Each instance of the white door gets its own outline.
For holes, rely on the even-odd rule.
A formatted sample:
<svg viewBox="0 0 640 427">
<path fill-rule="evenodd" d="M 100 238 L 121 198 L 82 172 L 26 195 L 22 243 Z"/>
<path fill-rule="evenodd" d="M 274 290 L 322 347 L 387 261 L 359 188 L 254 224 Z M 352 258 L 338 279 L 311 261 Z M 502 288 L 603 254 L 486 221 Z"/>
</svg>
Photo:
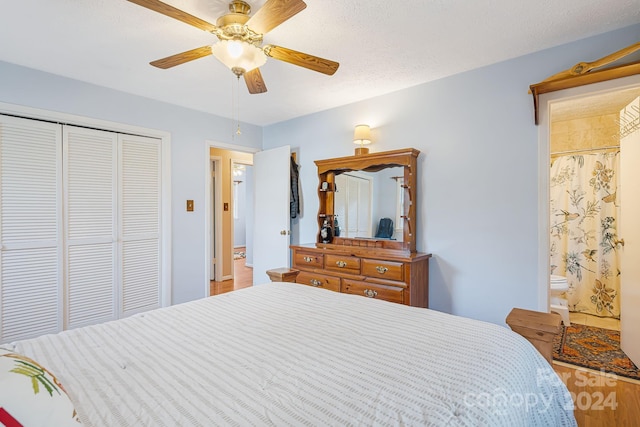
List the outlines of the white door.
<svg viewBox="0 0 640 427">
<path fill-rule="evenodd" d="M 117 133 L 64 125 L 63 130 L 63 164 L 65 235 L 65 266 L 64 271 L 66 287 L 66 329 L 117 319 L 117 298 L 116 239 L 117 234 L 116 223 L 117 196 L 116 192 L 117 166 Z"/>
<path fill-rule="evenodd" d="M 290 146 L 284 146 L 255 153 L 253 169 L 254 175 L 254 235 L 253 284 L 263 284 L 269 281 L 266 271 L 270 269 L 289 266 L 290 218 Z"/>
<path fill-rule="evenodd" d="M 638 167 L 640 163 L 640 129 L 621 139 L 620 148 L 620 195 L 619 202 L 621 207 L 619 231 L 620 238 L 624 239 L 624 246 L 620 249 L 621 263 L 621 288 L 620 293 L 621 315 L 621 348 L 637 366 L 640 366 L 640 307 L 640 245 L 640 224 L 638 220 L 640 216 L 640 198 L 637 188 L 637 184 L 640 180 L 640 173 Z M 636 98 L 633 105 L 640 105 L 640 98 Z"/>
<path fill-rule="evenodd" d="M 161 205 L 161 140 L 154 138 L 121 134 L 118 137 L 119 158 L 118 215 L 119 234 L 120 288 L 119 317 L 127 316 L 132 314 L 161 307 L 162 286 L 161 273 L 162 264 Z"/>
<path fill-rule="evenodd" d="M 371 193 L 372 183 L 370 177 L 363 177 L 347 175 L 347 190 L 346 199 L 347 197 L 348 210 L 346 214 L 349 231 L 348 237 L 354 237 L 369 238 L 373 236 L 371 226 L 371 216 L 372 204 Z"/>
<path fill-rule="evenodd" d="M 161 305 L 160 254 L 160 182 L 160 140 L 156 139 L 64 125 L 63 130 L 63 164 L 65 236 L 66 329 L 98 323 L 157 308 Z"/>
<path fill-rule="evenodd" d="M 62 135 L 60 127 L 55 124 L 4 116 L 0 115 L 0 318 L 0 343 L 62 331 L 62 275 L 61 260 L 62 222 L 60 204 L 62 191 L 61 172 Z"/>
<path fill-rule="evenodd" d="M 372 206 L 371 193 L 372 183 L 370 179 L 358 179 L 358 191 L 357 195 L 358 201 L 357 224 L 358 230 L 356 236 L 359 237 L 369 238 L 373 236 L 371 224 L 371 214 Z"/>
</svg>

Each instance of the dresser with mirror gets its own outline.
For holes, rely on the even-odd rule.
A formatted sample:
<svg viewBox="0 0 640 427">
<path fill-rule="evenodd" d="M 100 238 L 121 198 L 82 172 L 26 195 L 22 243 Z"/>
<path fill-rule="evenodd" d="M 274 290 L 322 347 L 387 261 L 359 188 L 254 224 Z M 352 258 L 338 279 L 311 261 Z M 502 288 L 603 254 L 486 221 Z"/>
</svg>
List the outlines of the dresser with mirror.
<svg viewBox="0 0 640 427">
<path fill-rule="evenodd" d="M 428 307 L 428 265 L 430 254 L 416 252 L 417 198 L 417 160 L 420 151 L 411 148 L 315 161 L 318 171 L 318 193 L 319 207 L 317 216 L 318 232 L 314 243 L 291 246 L 293 258 L 293 268 L 300 271 L 295 277 L 296 283 L 419 307 Z"/>
</svg>

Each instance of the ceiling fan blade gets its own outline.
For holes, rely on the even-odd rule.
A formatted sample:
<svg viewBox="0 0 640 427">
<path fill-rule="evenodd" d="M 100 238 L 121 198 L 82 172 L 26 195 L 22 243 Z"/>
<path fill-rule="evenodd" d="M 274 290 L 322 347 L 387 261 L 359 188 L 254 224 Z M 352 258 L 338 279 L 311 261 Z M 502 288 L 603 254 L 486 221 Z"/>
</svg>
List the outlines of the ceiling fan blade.
<svg viewBox="0 0 640 427">
<path fill-rule="evenodd" d="M 176 19 L 205 31 L 212 32 L 218 27 L 212 24 L 165 3 L 158 0 L 128 0 L 128 1 L 170 17 Z"/>
<path fill-rule="evenodd" d="M 337 70 L 339 66 L 339 63 L 329 60 L 290 49 L 273 45 L 265 45 L 263 50 L 267 56 L 286 62 L 328 75 L 333 75 Z"/>
<path fill-rule="evenodd" d="M 269 0 L 247 21 L 247 26 L 257 33 L 264 34 L 268 32 L 274 28 L 306 8 L 307 5 L 301 0 Z"/>
<path fill-rule="evenodd" d="M 156 67 L 163 69 L 167 69 L 190 61 L 203 57 L 207 56 L 212 54 L 210 45 L 205 46 L 177 54 L 151 62 L 150 64 Z"/>
<path fill-rule="evenodd" d="M 244 73 L 244 78 L 248 89 L 251 94 L 257 94 L 267 92 L 267 89 L 261 74 L 259 67 Z"/>
</svg>

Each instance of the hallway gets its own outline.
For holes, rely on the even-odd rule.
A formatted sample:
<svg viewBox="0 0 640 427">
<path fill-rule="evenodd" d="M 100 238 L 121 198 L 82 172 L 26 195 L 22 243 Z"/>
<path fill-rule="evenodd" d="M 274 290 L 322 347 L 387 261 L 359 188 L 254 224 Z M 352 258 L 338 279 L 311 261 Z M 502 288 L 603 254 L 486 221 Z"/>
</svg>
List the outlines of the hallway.
<svg viewBox="0 0 640 427">
<path fill-rule="evenodd" d="M 223 281 L 210 281 L 210 294 L 211 296 L 220 294 L 252 286 L 253 278 L 253 268 L 245 265 L 246 258 L 242 257 L 234 258 L 234 279 Z M 245 252 L 245 248 L 236 248 L 234 252 Z"/>
</svg>

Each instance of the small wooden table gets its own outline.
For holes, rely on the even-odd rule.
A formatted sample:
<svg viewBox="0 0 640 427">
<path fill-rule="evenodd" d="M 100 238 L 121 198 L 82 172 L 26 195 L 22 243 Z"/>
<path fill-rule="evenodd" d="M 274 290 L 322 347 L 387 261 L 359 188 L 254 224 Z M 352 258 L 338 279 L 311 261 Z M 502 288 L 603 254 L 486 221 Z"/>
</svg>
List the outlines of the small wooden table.
<svg viewBox="0 0 640 427">
<path fill-rule="evenodd" d="M 547 360 L 551 365 L 553 352 L 553 341 L 555 337 L 562 329 L 561 325 L 562 321 L 560 316 L 556 313 L 547 313 L 522 309 L 518 308 L 514 308 L 506 318 L 506 322 L 513 331 L 521 335 L 533 344 L 536 348 Z"/>
<path fill-rule="evenodd" d="M 298 274 L 299 270 L 288 268 L 278 268 L 274 269 L 271 269 L 266 272 L 272 282 L 295 282 Z"/>
</svg>

